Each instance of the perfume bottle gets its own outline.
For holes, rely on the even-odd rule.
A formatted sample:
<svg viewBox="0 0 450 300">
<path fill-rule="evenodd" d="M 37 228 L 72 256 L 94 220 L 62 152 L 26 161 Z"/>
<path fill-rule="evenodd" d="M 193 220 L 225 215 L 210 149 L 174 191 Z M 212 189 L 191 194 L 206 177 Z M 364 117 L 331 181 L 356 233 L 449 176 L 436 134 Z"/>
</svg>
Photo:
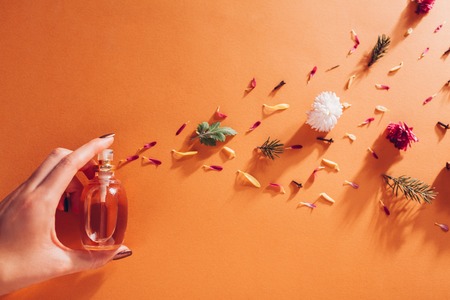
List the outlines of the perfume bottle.
<svg viewBox="0 0 450 300">
<path fill-rule="evenodd" d="M 80 206 L 81 222 L 81 240 L 84 248 L 90 250 L 103 250 L 116 249 L 122 244 L 127 225 L 127 199 L 125 191 L 119 180 L 114 177 L 114 166 L 112 165 L 113 155 L 113 150 L 107 149 L 98 154 L 98 164 L 95 177 L 86 185 L 82 193 Z"/>
</svg>

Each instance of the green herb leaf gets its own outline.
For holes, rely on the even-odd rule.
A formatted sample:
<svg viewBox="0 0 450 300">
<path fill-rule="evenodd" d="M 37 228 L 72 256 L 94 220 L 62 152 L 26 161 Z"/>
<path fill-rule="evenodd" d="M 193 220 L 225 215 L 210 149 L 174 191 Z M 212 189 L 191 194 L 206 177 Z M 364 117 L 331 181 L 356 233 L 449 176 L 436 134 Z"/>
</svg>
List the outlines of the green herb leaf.
<svg viewBox="0 0 450 300">
<path fill-rule="evenodd" d="M 421 199 L 426 202 L 430 204 L 432 200 L 436 197 L 437 193 L 434 188 L 427 184 L 417 179 L 413 178 L 403 175 L 399 177 L 393 177 L 388 175 L 382 174 L 384 179 L 389 188 L 391 188 L 396 197 L 398 196 L 400 191 L 404 195 L 406 199 L 414 200 L 420 203 Z"/>
<path fill-rule="evenodd" d="M 235 130 L 229 127 L 220 127 L 220 122 L 216 122 L 210 125 L 208 122 L 203 122 L 198 125 L 196 132 L 197 136 L 193 138 L 199 138 L 200 142 L 201 143 L 208 146 L 216 146 L 217 141 L 223 142 L 226 140 L 226 136 L 233 136 L 237 134 Z"/>
</svg>

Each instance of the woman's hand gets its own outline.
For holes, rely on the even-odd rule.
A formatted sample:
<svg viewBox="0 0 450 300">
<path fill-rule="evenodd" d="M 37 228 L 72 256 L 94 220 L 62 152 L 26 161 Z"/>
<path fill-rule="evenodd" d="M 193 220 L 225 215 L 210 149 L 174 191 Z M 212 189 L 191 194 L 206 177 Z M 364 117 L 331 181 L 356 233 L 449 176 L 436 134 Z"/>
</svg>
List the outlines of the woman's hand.
<svg viewBox="0 0 450 300">
<path fill-rule="evenodd" d="M 89 179 L 94 176 L 92 159 L 96 154 L 110 146 L 114 139 L 114 134 L 109 134 L 90 141 L 73 152 L 62 148 L 55 149 L 28 179 L 2 201 L 0 203 L 0 295 L 2 295 L 32 284 L 63 275 L 100 267 L 113 259 L 119 259 L 129 256 L 133 252 L 123 245 L 118 250 L 100 251 L 73 250 L 66 247 L 58 240 L 55 230 L 55 212 L 61 198 L 66 192 L 70 193 L 73 202 L 78 203 L 82 187 L 74 176 L 81 169 Z"/>
</svg>

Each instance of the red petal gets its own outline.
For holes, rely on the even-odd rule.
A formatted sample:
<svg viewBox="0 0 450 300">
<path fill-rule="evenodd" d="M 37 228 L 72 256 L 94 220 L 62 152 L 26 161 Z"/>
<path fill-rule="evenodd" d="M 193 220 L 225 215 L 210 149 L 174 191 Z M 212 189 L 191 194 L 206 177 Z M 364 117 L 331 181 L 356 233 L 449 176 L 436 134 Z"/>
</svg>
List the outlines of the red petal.
<svg viewBox="0 0 450 300">
<path fill-rule="evenodd" d="M 130 162 L 131 161 L 137 160 L 139 157 L 139 155 L 131 155 L 133 156 L 128 156 L 126 159 L 126 161 Z"/>
<path fill-rule="evenodd" d="M 181 126 L 176 132 L 176 135 L 178 135 L 183 131 L 186 126 L 187 126 L 188 122 L 187 122 L 182 125 Z"/>
<path fill-rule="evenodd" d="M 156 145 L 158 143 L 155 141 L 148 143 L 143 146 L 143 149 L 148 149 Z"/>
<path fill-rule="evenodd" d="M 261 121 L 258 121 L 254 123 L 248 130 L 248 131 L 252 131 L 258 127 L 259 125 L 260 127 Z"/>
</svg>

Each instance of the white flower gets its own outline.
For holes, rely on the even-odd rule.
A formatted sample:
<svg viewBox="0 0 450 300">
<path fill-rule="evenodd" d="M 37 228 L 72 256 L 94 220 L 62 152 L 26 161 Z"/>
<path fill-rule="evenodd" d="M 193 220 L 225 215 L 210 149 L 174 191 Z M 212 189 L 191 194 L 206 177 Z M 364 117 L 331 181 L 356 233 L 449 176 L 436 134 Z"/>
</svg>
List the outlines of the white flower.
<svg viewBox="0 0 450 300">
<path fill-rule="evenodd" d="M 340 102 L 340 98 L 333 92 L 321 92 L 315 99 L 311 110 L 307 112 L 308 118 L 306 122 L 308 124 L 314 129 L 321 132 L 327 132 L 334 128 L 338 120 L 342 114 L 342 110 L 343 106 Z"/>
</svg>

